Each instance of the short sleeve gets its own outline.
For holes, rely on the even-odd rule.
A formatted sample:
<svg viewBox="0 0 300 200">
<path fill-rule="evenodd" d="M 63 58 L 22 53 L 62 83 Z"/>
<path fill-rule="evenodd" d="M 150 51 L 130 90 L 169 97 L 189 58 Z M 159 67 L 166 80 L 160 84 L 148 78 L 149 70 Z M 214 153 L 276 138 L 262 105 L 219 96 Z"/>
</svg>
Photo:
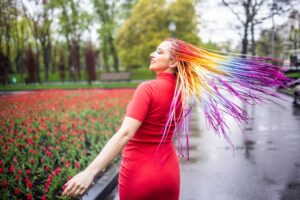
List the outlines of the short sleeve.
<svg viewBox="0 0 300 200">
<path fill-rule="evenodd" d="M 142 122 L 144 121 L 145 117 L 147 114 L 150 106 L 151 98 L 152 95 L 151 94 L 150 86 L 146 82 L 139 84 L 134 93 L 132 98 L 127 107 L 126 113 L 125 115 L 136 119 Z"/>
</svg>

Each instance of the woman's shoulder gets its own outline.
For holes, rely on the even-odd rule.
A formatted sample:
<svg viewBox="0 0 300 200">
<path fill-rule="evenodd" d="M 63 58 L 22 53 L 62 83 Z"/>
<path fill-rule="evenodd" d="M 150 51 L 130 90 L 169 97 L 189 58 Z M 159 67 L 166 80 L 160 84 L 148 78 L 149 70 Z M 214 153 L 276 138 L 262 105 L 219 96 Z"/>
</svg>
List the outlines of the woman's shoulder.
<svg viewBox="0 0 300 200">
<path fill-rule="evenodd" d="M 153 90 L 157 88 L 158 84 L 156 80 L 149 80 L 142 82 L 138 85 L 139 88 L 150 89 L 148 90 Z"/>
</svg>

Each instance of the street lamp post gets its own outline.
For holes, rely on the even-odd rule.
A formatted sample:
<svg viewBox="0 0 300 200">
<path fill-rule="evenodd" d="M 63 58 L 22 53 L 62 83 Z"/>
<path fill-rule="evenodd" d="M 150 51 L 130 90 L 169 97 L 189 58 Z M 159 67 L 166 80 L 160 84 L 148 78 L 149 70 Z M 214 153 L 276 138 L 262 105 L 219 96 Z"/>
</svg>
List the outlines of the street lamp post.
<svg viewBox="0 0 300 200">
<path fill-rule="evenodd" d="M 168 27 L 170 35 L 171 38 L 175 38 L 176 24 L 175 22 L 170 22 Z"/>
</svg>

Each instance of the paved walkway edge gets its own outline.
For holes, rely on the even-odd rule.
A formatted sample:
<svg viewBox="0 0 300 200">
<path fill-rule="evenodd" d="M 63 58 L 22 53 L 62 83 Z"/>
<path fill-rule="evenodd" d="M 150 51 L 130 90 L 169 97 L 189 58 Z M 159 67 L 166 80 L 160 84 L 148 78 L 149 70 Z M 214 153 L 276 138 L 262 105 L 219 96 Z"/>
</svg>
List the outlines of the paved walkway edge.
<svg viewBox="0 0 300 200">
<path fill-rule="evenodd" d="M 95 183 L 89 190 L 81 199 L 82 200 L 99 200 L 103 199 L 111 193 L 111 192 L 116 186 L 118 182 L 118 179 L 120 162 L 119 160 L 118 162 L 112 165 L 104 175 L 95 182 Z"/>
</svg>

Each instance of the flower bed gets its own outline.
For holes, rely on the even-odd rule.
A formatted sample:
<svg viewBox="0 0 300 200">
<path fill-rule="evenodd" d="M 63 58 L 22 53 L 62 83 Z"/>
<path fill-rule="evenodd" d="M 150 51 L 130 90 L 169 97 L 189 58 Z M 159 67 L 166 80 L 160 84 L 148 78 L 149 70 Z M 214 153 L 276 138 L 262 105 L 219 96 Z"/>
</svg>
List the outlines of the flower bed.
<svg viewBox="0 0 300 200">
<path fill-rule="evenodd" d="M 133 93 L 133 89 L 95 90 L 85 90 L 63 91 L 58 90 L 35 92 L 31 93 L 5 96 L 0 98 L 0 129 L 1 145 L 0 173 L 1 189 L 0 193 L 1 199 L 69 199 L 60 196 L 63 190 L 62 185 L 69 179 L 87 166 L 98 154 L 109 138 L 119 127 L 124 116 L 126 107 Z"/>
</svg>

